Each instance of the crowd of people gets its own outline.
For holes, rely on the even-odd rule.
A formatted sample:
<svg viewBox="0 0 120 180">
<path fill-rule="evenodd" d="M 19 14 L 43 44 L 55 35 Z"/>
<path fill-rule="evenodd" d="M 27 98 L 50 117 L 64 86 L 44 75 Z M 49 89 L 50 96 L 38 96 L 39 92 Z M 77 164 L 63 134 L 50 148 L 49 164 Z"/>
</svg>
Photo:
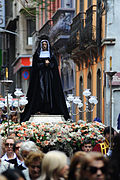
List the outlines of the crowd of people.
<svg viewBox="0 0 120 180">
<path fill-rule="evenodd" d="M 9 118 L 12 122 L 17 123 L 18 123 L 18 116 L 16 108 L 12 107 L 11 110 L 11 114 Z M 5 108 L 1 109 L 0 107 L 0 124 L 1 124 L 6 121 L 8 120 L 7 115 L 7 109 Z M 13 110 L 13 108 L 14 108 L 14 109 Z"/>
<path fill-rule="evenodd" d="M 17 139 L 11 135 L 4 139 L 0 136 L 0 156 L 1 154 L 0 163 L 0 180 L 115 180 L 120 180 L 120 133 L 116 133 L 112 128 L 112 150 L 109 149 L 110 127 L 106 127 L 104 130 L 105 141 L 101 143 L 96 144 L 93 148 L 92 143 L 90 140 L 85 140 L 80 150 L 76 152 L 70 157 L 67 156 L 65 152 L 55 149 L 51 151 L 47 152 L 43 152 L 33 141 L 27 140 L 26 141 Z"/>
</svg>

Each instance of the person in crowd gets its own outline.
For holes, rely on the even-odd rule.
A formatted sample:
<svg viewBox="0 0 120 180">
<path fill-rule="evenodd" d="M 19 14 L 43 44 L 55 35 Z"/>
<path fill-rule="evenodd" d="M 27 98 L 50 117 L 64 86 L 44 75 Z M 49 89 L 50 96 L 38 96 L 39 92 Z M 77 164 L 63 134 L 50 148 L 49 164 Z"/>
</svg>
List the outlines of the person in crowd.
<svg viewBox="0 0 120 180">
<path fill-rule="evenodd" d="M 9 168 L 14 168 L 14 165 L 10 163 L 8 163 L 8 162 L 1 159 L 2 153 L 2 145 L 3 143 L 1 135 L 0 137 L 0 173 L 1 173 Z"/>
<path fill-rule="evenodd" d="M 104 133 L 105 141 L 101 143 L 97 144 L 93 147 L 93 151 L 97 151 L 102 153 L 103 154 L 107 155 L 109 149 L 110 143 L 110 126 L 106 127 L 105 126 Z M 111 126 L 111 143 L 113 140 L 114 134 L 114 130 Z"/>
<path fill-rule="evenodd" d="M 44 35 L 40 36 L 40 41 L 37 49 L 34 55 L 33 56 L 33 60 L 31 76 L 30 82 L 27 94 L 28 102 L 28 104 L 26 105 L 24 113 L 21 114 L 21 122 L 29 120 L 29 119 L 31 115 L 40 114 L 59 115 L 63 115 L 66 120 L 69 119 L 69 113 L 67 108 L 65 99 L 63 91 L 60 77 L 57 62 L 55 57 L 51 49 L 49 38 L 48 36 Z"/>
<path fill-rule="evenodd" d="M 33 152 L 34 151 L 29 152 L 29 153 L 26 159 L 25 160 L 25 164 L 27 167 L 28 168 L 22 171 L 24 174 L 26 178 L 26 180 L 37 180 L 41 175 L 41 166 L 42 160 L 44 156 L 44 153 L 41 151 L 40 150 Z"/>
<path fill-rule="evenodd" d="M 0 108 L 0 123 L 1 125 L 3 121 L 7 121 L 7 116 L 3 113 L 3 109 Z"/>
<path fill-rule="evenodd" d="M 114 138 L 113 141 L 113 147 L 111 155 L 109 158 L 108 171 L 108 180 L 120 180 L 120 133 L 117 133 Z"/>
<path fill-rule="evenodd" d="M 17 112 L 13 113 L 12 113 L 11 117 L 11 121 L 15 123 L 18 123 L 18 117 Z"/>
<path fill-rule="evenodd" d="M 7 169 L 6 171 L 2 172 L 2 175 L 8 180 L 26 180 L 26 179 L 23 173 L 21 173 L 23 172 L 17 169 L 9 169 L 11 168 Z M 1 179 L 0 178 L 0 180 L 1 180 Z"/>
<path fill-rule="evenodd" d="M 3 144 L 3 145 L 5 149 L 5 153 L 2 157 L 1 159 L 8 162 L 13 164 L 16 165 L 17 165 L 17 157 L 13 150 L 13 146 L 15 142 L 15 138 L 11 136 L 10 136 L 6 138 Z"/>
<path fill-rule="evenodd" d="M 95 117 L 97 118 L 94 118 L 93 122 L 97 122 L 102 123 L 101 119 L 99 117 Z"/>
<path fill-rule="evenodd" d="M 84 140 L 84 141 L 82 145 L 82 151 L 88 152 L 92 151 L 93 148 L 91 140 L 88 139 Z"/>
<path fill-rule="evenodd" d="M 34 151 L 38 151 L 39 149 L 37 145 L 36 147 L 36 144 L 32 141 L 28 141 L 30 140 L 23 142 L 20 147 L 19 152 L 19 153 L 23 160 L 22 163 L 22 167 L 17 167 L 19 168 L 23 169 L 22 168 L 25 169 L 23 168 L 27 168 L 25 164 L 24 163 L 25 159 L 26 161 L 27 155 L 30 153 L 28 152 Z"/>
<path fill-rule="evenodd" d="M 0 125 L 2 123 L 3 119 L 3 112 L 1 108 L 0 110 Z"/>
<path fill-rule="evenodd" d="M 8 180 L 5 176 L 0 174 L 0 180 Z"/>
<path fill-rule="evenodd" d="M 69 167 L 67 163 L 67 159 L 68 159 L 65 153 L 60 151 L 49 151 L 49 152 L 45 154 L 43 159 L 42 162 L 42 166 L 41 177 L 38 179 L 41 180 L 39 179 L 46 180 L 58 180 L 62 178 L 65 179 L 67 179 L 68 175 L 68 171 Z"/>
<path fill-rule="evenodd" d="M 87 152 L 79 151 L 73 154 L 75 155 L 72 156 L 69 169 L 68 180 L 78 180 L 80 173 L 79 172 L 81 167 L 81 163 L 82 163 L 85 157 L 86 153 Z"/>
<path fill-rule="evenodd" d="M 23 142 L 26 142 L 23 140 L 17 140 L 14 144 L 13 149 L 17 157 L 17 165 L 15 167 L 21 170 L 27 169 L 24 167 L 24 162 L 23 158 L 20 154 L 19 150 Z"/>
<path fill-rule="evenodd" d="M 98 152 L 88 152 L 85 157 L 83 162 L 82 162 L 80 171 L 78 172 L 80 173 L 79 180 L 105 180 L 107 176 L 107 172 L 108 160 L 102 153 Z"/>
</svg>

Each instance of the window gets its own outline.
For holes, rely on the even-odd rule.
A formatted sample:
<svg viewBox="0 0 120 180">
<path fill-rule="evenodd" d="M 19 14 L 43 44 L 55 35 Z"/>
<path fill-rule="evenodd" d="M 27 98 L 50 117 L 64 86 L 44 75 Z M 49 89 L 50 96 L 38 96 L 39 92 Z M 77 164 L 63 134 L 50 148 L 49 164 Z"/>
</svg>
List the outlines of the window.
<svg viewBox="0 0 120 180">
<path fill-rule="evenodd" d="M 64 8 L 72 8 L 73 6 L 73 0 L 61 0 L 61 7 Z"/>
<path fill-rule="evenodd" d="M 100 68 L 97 72 L 97 97 L 98 101 L 97 108 L 97 118 L 98 116 L 101 120 L 101 98 L 102 100 L 101 93 L 101 75 Z"/>
<path fill-rule="evenodd" d="M 91 73 L 89 71 L 88 75 L 87 86 L 88 90 L 89 88 L 92 94 L 91 87 Z M 86 116 L 87 114 L 87 121 L 90 122 L 91 122 L 92 118 L 92 112 L 87 112 Z M 91 105 L 89 104 L 88 103 L 88 108 L 91 109 Z"/>
<path fill-rule="evenodd" d="M 82 101 L 83 104 L 83 79 L 84 78 L 80 77 L 79 90 L 79 94 L 80 98 Z M 79 119 L 82 120 L 83 120 L 83 113 L 80 112 L 79 115 Z M 83 108 L 80 109 L 83 110 Z"/>
<path fill-rule="evenodd" d="M 69 83 L 71 89 L 72 88 L 74 87 L 74 75 L 73 70 L 72 68 L 70 78 L 70 83 L 69 81 L 70 85 Z"/>
<path fill-rule="evenodd" d="M 35 20 L 29 19 L 27 21 L 27 43 L 28 45 L 32 45 L 32 33 L 35 31 L 36 27 Z"/>
<path fill-rule="evenodd" d="M 46 22 L 48 18 L 48 14 L 47 16 L 48 12 L 48 7 L 47 0 L 45 0 L 45 22 Z"/>
<path fill-rule="evenodd" d="M 88 0 L 88 9 L 92 4 L 92 0 Z"/>
<path fill-rule="evenodd" d="M 80 12 L 84 12 L 84 0 L 80 0 Z"/>
</svg>

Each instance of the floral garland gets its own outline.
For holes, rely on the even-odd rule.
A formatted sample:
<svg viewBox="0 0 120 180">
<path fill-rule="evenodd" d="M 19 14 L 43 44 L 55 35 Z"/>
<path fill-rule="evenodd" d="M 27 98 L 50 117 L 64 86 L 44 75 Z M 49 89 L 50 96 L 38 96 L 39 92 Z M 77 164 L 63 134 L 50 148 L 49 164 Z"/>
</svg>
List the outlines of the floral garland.
<svg viewBox="0 0 120 180">
<path fill-rule="evenodd" d="M 95 122 L 91 123 L 87 123 L 84 121 L 80 121 L 77 123 L 72 123 L 68 121 L 64 122 L 60 122 L 56 124 L 54 123 L 42 123 L 36 124 L 32 122 L 27 121 L 20 124 L 11 122 L 10 123 L 9 132 L 14 133 L 17 138 L 25 140 L 29 139 L 33 141 L 45 152 L 52 149 L 63 150 L 67 153 L 67 152 L 72 153 L 75 151 L 80 150 L 81 145 L 83 144 L 84 140 L 88 139 L 92 141 L 93 147 L 96 143 L 104 141 L 103 133 L 104 129 L 105 126 L 101 123 Z M 0 133 L 3 138 L 7 136 L 8 128 L 8 123 L 6 122 L 1 124 L 0 125 Z"/>
</svg>

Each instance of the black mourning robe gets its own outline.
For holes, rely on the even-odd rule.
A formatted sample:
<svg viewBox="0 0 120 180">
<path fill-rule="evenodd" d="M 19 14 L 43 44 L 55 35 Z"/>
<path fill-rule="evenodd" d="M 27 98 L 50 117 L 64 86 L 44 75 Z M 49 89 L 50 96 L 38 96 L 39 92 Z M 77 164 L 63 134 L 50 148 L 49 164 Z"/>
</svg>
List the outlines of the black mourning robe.
<svg viewBox="0 0 120 180">
<path fill-rule="evenodd" d="M 26 105 L 24 113 L 21 116 L 21 122 L 23 122 L 29 120 L 30 116 L 33 115 L 37 114 L 39 112 L 43 114 L 58 115 L 63 115 L 66 121 L 69 117 L 69 115 L 65 100 L 60 77 L 58 67 L 57 62 L 54 55 L 52 53 L 50 56 L 49 60 L 50 62 L 48 66 L 45 65 L 45 58 L 41 58 L 39 57 L 40 53 L 40 48 L 38 48 L 33 56 L 33 60 L 31 76 L 28 90 L 27 95 L 28 100 L 28 104 Z"/>
</svg>

